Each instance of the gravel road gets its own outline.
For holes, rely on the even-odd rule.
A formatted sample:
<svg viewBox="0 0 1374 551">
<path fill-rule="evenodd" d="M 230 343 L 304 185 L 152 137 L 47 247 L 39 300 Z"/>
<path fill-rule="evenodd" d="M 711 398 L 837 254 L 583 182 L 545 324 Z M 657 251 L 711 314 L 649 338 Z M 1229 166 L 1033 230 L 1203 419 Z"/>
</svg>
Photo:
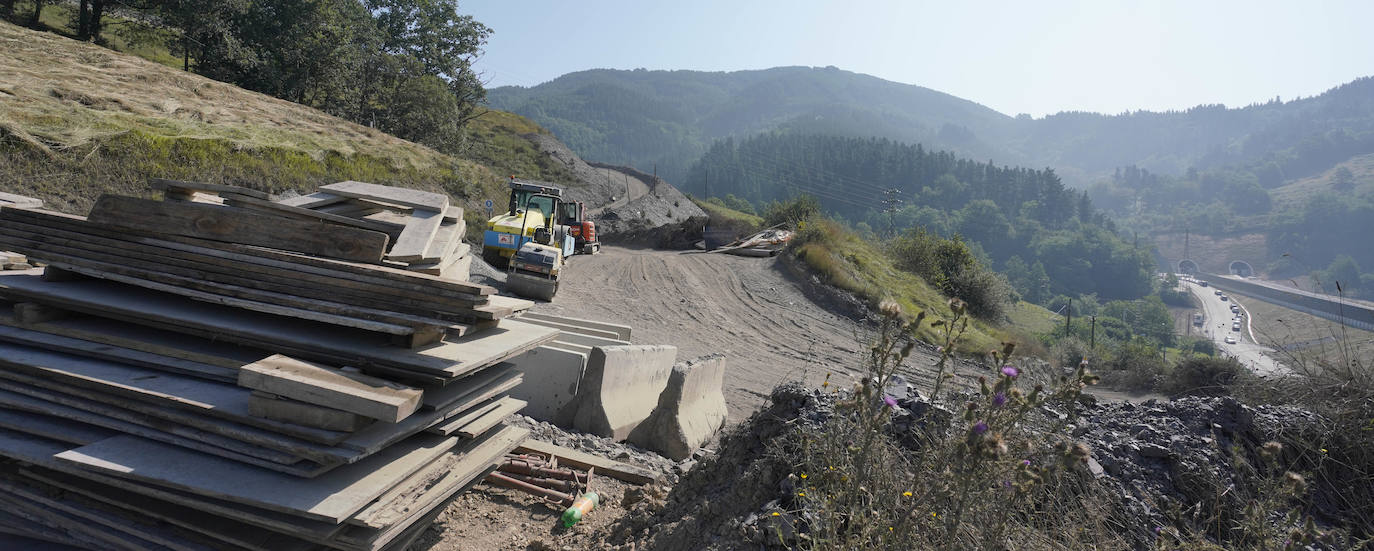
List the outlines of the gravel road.
<svg viewBox="0 0 1374 551">
<path fill-rule="evenodd" d="M 739 422 L 760 405 L 775 385 L 793 379 L 818 386 L 829 371 L 835 384 L 850 384 L 861 363 L 862 352 L 871 335 L 865 325 L 829 311 L 806 296 L 801 283 L 787 274 L 778 258 L 748 258 L 719 254 L 604 247 L 599 255 L 572 257 L 554 302 L 538 304 L 535 311 L 632 325 L 635 344 L 669 344 L 679 347 L 679 361 L 717 352 L 726 353 L 729 364 L 724 386 L 731 422 Z"/>
</svg>

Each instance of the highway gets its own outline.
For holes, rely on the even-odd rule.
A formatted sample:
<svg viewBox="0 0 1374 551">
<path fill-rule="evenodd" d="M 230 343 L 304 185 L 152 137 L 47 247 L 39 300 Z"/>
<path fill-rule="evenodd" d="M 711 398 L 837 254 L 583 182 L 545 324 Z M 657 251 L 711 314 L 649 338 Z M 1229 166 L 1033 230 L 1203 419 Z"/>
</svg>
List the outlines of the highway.
<svg viewBox="0 0 1374 551">
<path fill-rule="evenodd" d="M 1232 326 L 1234 315 L 1229 308 L 1233 304 L 1239 304 L 1233 300 L 1223 301 L 1215 293 L 1214 287 L 1201 287 L 1195 283 L 1183 281 L 1179 283 L 1191 291 L 1202 305 L 1203 321 L 1203 333 L 1214 340 L 1219 350 L 1225 355 L 1234 357 L 1243 365 L 1260 375 L 1272 374 L 1288 371 L 1272 357 L 1273 351 L 1270 347 L 1257 343 L 1250 322 L 1250 316 L 1241 303 L 1241 331 L 1233 331 Z M 1228 344 L 1223 341 L 1229 335 L 1236 339 L 1236 344 Z"/>
</svg>

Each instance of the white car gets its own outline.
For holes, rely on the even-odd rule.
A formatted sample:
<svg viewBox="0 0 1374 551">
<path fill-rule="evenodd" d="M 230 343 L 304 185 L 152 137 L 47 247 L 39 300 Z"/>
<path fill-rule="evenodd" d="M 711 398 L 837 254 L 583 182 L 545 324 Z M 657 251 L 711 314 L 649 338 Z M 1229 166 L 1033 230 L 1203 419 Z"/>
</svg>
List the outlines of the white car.
<svg viewBox="0 0 1374 551">
<path fill-rule="evenodd" d="M 1235 337 L 1230 335 L 1228 335 L 1224 338 L 1224 342 L 1227 344 L 1237 344 L 1237 341 Z"/>
<path fill-rule="evenodd" d="M 1221 290 L 1217 289 L 1218 290 L 1214 290 L 1214 295 L 1220 296 L 1224 293 Z"/>
</svg>

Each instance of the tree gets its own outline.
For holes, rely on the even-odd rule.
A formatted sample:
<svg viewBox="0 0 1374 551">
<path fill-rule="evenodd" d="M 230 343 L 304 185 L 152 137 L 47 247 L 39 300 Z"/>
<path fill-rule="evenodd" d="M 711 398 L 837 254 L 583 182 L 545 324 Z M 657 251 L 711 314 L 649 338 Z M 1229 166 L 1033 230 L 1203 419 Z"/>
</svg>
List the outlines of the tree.
<svg viewBox="0 0 1374 551">
<path fill-rule="evenodd" d="M 381 47 L 385 53 L 413 58 L 423 66 L 426 74 L 434 75 L 444 81 L 458 101 L 460 117 L 452 122 L 460 127 L 476 115 L 478 104 L 485 99 L 485 89 L 471 66 L 492 30 L 469 16 L 459 15 L 457 0 L 366 0 L 365 5 L 373 17 L 382 38 Z"/>
<path fill-rule="evenodd" d="M 1334 172 L 1331 179 L 1333 187 L 1340 190 L 1349 190 L 1354 184 L 1354 178 L 1352 173 L 1346 166 L 1339 166 Z"/>
<path fill-rule="evenodd" d="M 77 39 L 100 42 L 100 36 L 103 25 L 103 17 L 106 1 L 102 0 L 80 0 L 76 14 L 77 24 Z"/>
<path fill-rule="evenodd" d="M 7 18 L 13 17 L 15 0 L 0 0 L 0 16 Z"/>
<path fill-rule="evenodd" d="M 44 4 L 44 0 L 34 0 L 34 5 L 30 20 L 30 26 L 36 29 L 39 27 L 41 14 Z"/>
</svg>

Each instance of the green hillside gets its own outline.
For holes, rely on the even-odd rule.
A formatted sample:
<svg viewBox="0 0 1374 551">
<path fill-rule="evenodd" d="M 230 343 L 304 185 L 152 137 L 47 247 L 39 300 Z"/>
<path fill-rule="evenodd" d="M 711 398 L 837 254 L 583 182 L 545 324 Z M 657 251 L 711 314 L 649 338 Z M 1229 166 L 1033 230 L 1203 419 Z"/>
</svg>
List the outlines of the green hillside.
<svg viewBox="0 0 1374 551">
<path fill-rule="evenodd" d="M 321 184 L 348 179 L 442 191 L 469 202 L 498 197 L 508 173 L 565 183 L 573 177 L 559 164 L 553 163 L 520 135 L 545 131 L 521 116 L 489 110 L 464 129 L 467 144 L 461 156 L 449 155 L 313 109 L 62 36 L 0 23 L 0 190 L 44 198 L 52 208 L 83 213 L 102 192 L 145 193 L 147 177 L 196 180 L 245 186 L 275 192 L 310 189 Z"/>
<path fill-rule="evenodd" d="M 970 101 L 918 86 L 902 84 L 833 68 L 784 67 L 764 70 L 714 73 L 692 71 L 596 70 L 573 73 L 534 87 L 501 87 L 489 91 L 491 105 L 527 116 L 547 127 L 584 157 L 647 166 L 654 163 L 669 180 L 684 176 L 686 166 L 717 138 L 743 138 L 761 131 L 777 129 L 855 137 L 883 137 L 1006 164 L 1054 168 L 1070 184 L 1081 188 L 1120 167 L 1132 165 L 1163 174 L 1181 175 L 1191 168 L 1213 168 L 1243 164 L 1269 167 L 1265 176 L 1288 180 L 1310 176 L 1352 156 L 1374 152 L 1374 79 L 1363 78 L 1314 97 L 1231 108 L 1207 104 L 1183 111 L 1126 113 L 1114 115 L 1067 112 L 1037 119 L 1007 116 Z"/>
</svg>

